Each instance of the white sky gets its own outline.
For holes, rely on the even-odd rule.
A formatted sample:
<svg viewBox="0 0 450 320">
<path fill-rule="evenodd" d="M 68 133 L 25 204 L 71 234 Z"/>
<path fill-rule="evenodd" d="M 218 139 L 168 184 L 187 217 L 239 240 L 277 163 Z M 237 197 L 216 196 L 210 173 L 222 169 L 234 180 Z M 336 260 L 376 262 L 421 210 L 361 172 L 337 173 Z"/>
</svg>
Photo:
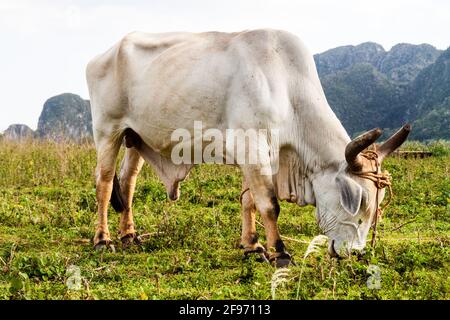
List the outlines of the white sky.
<svg viewBox="0 0 450 320">
<path fill-rule="evenodd" d="M 106 50 L 128 32 L 136 30 L 152 32 L 177 31 L 235 31 L 265 27 L 288 30 L 300 36 L 314 54 L 337 46 L 372 41 L 380 43 L 387 49 L 400 42 L 432 44 L 440 49 L 446 49 L 450 44 L 450 0 L 296 0 L 195 0 L 189 1 L 175 0 L 133 1 L 115 0 L 53 0 L 0 0 L 0 132 L 13 123 L 25 123 L 35 130 L 44 101 L 52 96 L 66 92 L 77 93 L 88 100 L 84 74 L 85 67 L 90 58 Z"/>
</svg>

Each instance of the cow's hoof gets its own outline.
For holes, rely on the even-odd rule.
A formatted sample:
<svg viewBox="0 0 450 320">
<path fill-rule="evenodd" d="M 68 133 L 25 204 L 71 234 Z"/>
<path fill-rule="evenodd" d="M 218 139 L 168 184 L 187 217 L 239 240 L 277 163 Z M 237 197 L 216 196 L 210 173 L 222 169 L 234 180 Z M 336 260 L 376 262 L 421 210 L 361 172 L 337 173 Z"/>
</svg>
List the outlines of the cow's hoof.
<svg viewBox="0 0 450 320">
<path fill-rule="evenodd" d="M 259 245 L 254 248 L 250 249 L 248 248 L 244 250 L 244 258 L 248 258 L 250 254 L 251 255 L 256 255 L 258 256 L 256 260 L 258 262 L 270 263 L 269 262 L 268 255 L 266 250 L 265 249 L 262 245 Z"/>
<path fill-rule="evenodd" d="M 133 245 L 141 246 L 142 244 L 142 240 L 140 236 L 136 233 L 131 233 L 121 237 L 122 248 L 127 248 Z"/>
<path fill-rule="evenodd" d="M 112 243 L 112 241 L 110 240 L 101 240 L 96 244 L 94 246 L 94 250 L 96 251 L 100 251 L 109 250 L 114 253 L 116 252 L 115 247 Z"/>
<path fill-rule="evenodd" d="M 275 253 L 270 256 L 269 261 L 274 264 L 275 267 L 278 268 L 283 268 L 287 267 L 292 264 L 293 265 L 295 265 L 290 254 L 286 252 L 282 252 L 284 253 Z"/>
</svg>

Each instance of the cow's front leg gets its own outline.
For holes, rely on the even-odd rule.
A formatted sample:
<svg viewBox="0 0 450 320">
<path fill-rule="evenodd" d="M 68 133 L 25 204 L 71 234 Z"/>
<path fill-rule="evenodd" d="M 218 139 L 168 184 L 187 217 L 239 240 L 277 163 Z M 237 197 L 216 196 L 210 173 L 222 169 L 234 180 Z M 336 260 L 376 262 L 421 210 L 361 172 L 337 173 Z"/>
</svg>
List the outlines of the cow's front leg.
<svg viewBox="0 0 450 320">
<path fill-rule="evenodd" d="M 260 213 L 263 220 L 267 242 L 266 246 L 269 253 L 269 260 L 274 263 L 277 267 L 283 267 L 288 265 L 291 261 L 291 256 L 286 252 L 284 244 L 281 239 L 277 224 L 277 220 L 280 212 L 280 208 L 275 194 L 274 189 L 270 175 L 263 175 L 260 166 L 252 165 L 248 165 L 243 168 L 244 178 L 248 184 L 251 195 L 253 197 L 256 208 Z"/>
<path fill-rule="evenodd" d="M 244 179 L 240 198 L 242 215 L 242 227 L 241 244 L 241 248 L 244 249 L 244 255 L 246 256 L 253 253 L 259 254 L 262 260 L 268 262 L 268 256 L 266 250 L 263 245 L 260 244 L 258 240 L 258 235 L 256 231 L 256 224 L 255 226 L 256 219 L 255 215 L 256 213 L 256 209 L 254 201 L 248 186 Z"/>
<path fill-rule="evenodd" d="M 122 195 L 125 200 L 125 207 L 121 213 L 119 229 L 120 229 L 120 235 L 122 243 L 125 247 L 134 243 L 139 244 L 140 242 L 135 231 L 135 228 L 133 219 L 132 206 L 133 196 L 135 189 L 137 177 L 144 163 L 143 159 L 135 148 L 131 147 L 126 149 L 125 155 L 121 165 L 120 178 L 120 187 Z"/>
</svg>

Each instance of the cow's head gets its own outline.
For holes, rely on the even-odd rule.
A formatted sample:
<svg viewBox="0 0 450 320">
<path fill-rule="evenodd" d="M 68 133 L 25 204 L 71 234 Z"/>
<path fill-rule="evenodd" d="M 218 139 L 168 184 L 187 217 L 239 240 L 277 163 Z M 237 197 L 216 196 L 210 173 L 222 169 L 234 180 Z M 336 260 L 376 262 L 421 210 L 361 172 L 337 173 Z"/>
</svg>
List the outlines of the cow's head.
<svg viewBox="0 0 450 320">
<path fill-rule="evenodd" d="M 363 176 L 365 172 L 372 172 L 377 171 L 376 160 L 366 158 L 362 152 L 369 147 L 376 150 L 379 164 L 405 141 L 410 131 L 411 127 L 407 124 L 385 142 L 377 147 L 371 146 L 381 135 L 381 129 L 374 129 L 356 138 L 347 145 L 345 152 L 345 161 L 338 170 L 330 171 L 319 177 L 314 184 L 316 199 L 316 217 L 322 230 L 329 238 L 329 253 L 334 256 L 346 256 L 353 250 L 360 251 L 365 248 L 367 236 L 376 213 L 377 206 L 376 201 L 380 204 L 384 197 L 385 189 L 378 189 L 375 182 Z"/>
</svg>

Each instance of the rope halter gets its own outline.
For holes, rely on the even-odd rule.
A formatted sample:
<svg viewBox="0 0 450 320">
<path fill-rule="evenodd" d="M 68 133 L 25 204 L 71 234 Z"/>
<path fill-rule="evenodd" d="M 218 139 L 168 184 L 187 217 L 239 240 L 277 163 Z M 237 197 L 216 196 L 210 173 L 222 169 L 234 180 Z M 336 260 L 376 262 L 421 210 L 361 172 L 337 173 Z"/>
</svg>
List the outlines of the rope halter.
<svg viewBox="0 0 450 320">
<path fill-rule="evenodd" d="M 381 173 L 381 165 L 379 160 L 379 156 L 377 152 L 372 150 L 367 150 L 360 153 L 360 155 L 368 160 L 375 165 L 371 167 L 375 169 L 372 171 L 352 171 L 351 173 L 360 177 L 374 182 L 377 188 L 376 199 L 376 212 L 372 226 L 373 230 L 371 244 L 373 248 L 376 242 L 377 230 L 377 225 L 379 220 L 381 220 L 383 212 L 390 203 L 393 197 L 393 192 L 391 186 L 391 176 L 386 170 Z M 389 197 L 385 204 L 380 209 L 379 204 L 379 191 L 387 187 L 389 191 Z"/>
</svg>

